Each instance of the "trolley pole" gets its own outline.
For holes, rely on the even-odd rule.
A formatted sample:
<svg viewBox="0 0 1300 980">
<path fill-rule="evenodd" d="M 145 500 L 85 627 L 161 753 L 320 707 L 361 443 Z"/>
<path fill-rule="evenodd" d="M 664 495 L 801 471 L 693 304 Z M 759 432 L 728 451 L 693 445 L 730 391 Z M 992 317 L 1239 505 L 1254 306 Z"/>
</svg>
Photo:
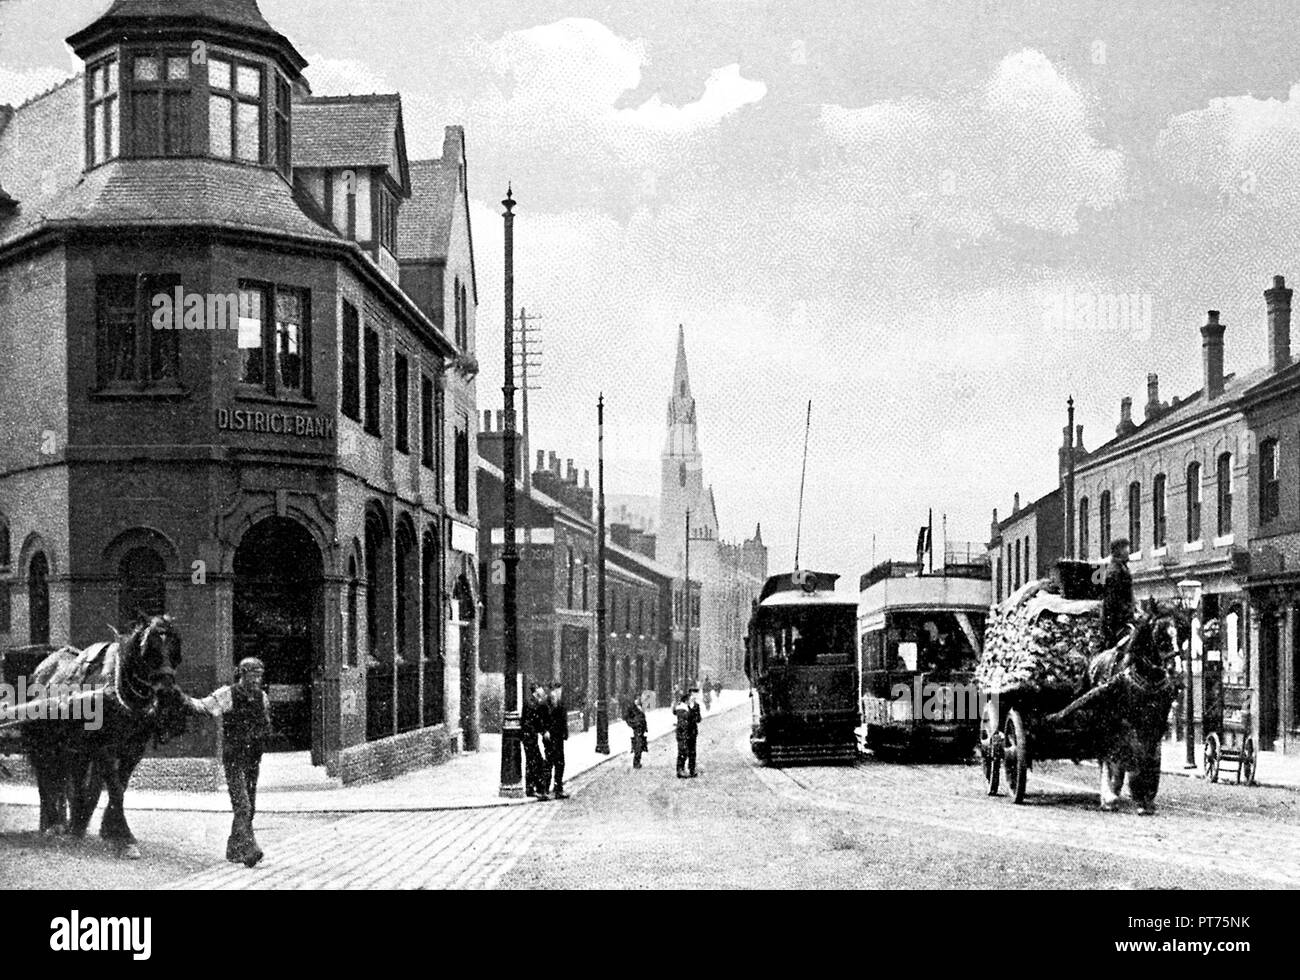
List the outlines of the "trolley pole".
<svg viewBox="0 0 1300 980">
<path fill-rule="evenodd" d="M 503 605 L 504 703 L 499 793 L 502 797 L 517 798 L 524 796 L 521 767 L 522 742 L 518 698 L 517 568 L 515 475 L 516 467 L 513 352 L 513 209 L 516 203 L 508 186 L 507 197 L 502 202 L 504 209 L 504 297 L 505 301 L 504 362 L 503 502 L 503 541 L 502 560 L 504 566 Z"/>
<path fill-rule="evenodd" d="M 606 586 L 606 543 L 603 444 L 603 392 L 598 399 L 598 473 L 597 496 L 597 666 L 596 751 L 601 754 L 610 755 L 607 686 Z"/>
</svg>

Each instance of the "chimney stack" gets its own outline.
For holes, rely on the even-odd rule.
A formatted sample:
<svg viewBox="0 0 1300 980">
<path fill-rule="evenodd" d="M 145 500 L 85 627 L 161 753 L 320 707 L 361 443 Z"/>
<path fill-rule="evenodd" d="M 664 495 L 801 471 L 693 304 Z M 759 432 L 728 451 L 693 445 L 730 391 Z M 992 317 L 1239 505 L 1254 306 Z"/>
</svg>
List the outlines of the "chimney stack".
<svg viewBox="0 0 1300 980">
<path fill-rule="evenodd" d="M 1013 504 L 1013 514 L 1017 513 L 1020 509 L 1020 495 L 1017 491 L 1014 495 Z"/>
<path fill-rule="evenodd" d="M 1132 398 L 1127 396 L 1121 399 L 1121 412 L 1120 421 L 1116 428 L 1116 436 L 1123 437 L 1135 430 L 1136 426 L 1132 419 Z"/>
<path fill-rule="evenodd" d="M 548 452 L 548 469 L 554 474 L 558 475 L 559 471 L 559 462 L 555 452 Z"/>
<path fill-rule="evenodd" d="M 1269 365 L 1274 372 L 1281 371 L 1291 363 L 1290 339 L 1291 302 L 1292 289 L 1286 288 L 1284 276 L 1278 275 L 1274 277 L 1274 286 L 1265 292 L 1268 321 L 1268 337 Z"/>
<path fill-rule="evenodd" d="M 537 452 L 537 458 L 535 472 L 541 472 L 545 467 L 545 451 L 540 448 Z"/>
<path fill-rule="evenodd" d="M 1155 373 L 1149 373 L 1147 377 L 1147 387 L 1148 393 L 1147 402 L 1145 408 L 1145 418 L 1149 420 L 1158 415 L 1161 409 L 1158 391 L 1158 375 Z"/>
<path fill-rule="evenodd" d="M 1220 312 L 1215 310 L 1209 310 L 1207 322 L 1201 329 L 1203 341 L 1203 366 L 1205 398 L 1207 402 L 1222 395 L 1224 388 L 1224 332 L 1227 326 L 1219 322 Z"/>
<path fill-rule="evenodd" d="M 488 432 L 492 432 L 491 415 L 491 410 L 484 410 L 483 415 L 483 431 Z"/>
<path fill-rule="evenodd" d="M 496 415 L 496 427 L 497 431 L 505 432 L 505 414 L 503 410 L 497 410 Z"/>
<path fill-rule="evenodd" d="M 583 473 L 583 489 L 590 489 L 590 471 L 584 468 Z"/>
<path fill-rule="evenodd" d="M 566 468 L 565 479 L 567 483 L 577 485 L 577 470 L 574 463 L 574 459 L 566 459 Z"/>
</svg>

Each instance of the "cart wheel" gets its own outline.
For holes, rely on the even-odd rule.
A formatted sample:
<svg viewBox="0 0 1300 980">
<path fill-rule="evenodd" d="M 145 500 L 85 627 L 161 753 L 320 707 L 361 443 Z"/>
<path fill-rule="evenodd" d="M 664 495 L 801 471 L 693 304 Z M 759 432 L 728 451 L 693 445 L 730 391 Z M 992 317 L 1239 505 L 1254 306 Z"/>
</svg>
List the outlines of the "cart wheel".
<svg viewBox="0 0 1300 980">
<path fill-rule="evenodd" d="M 1251 786 L 1255 784 L 1257 758 L 1253 739 L 1247 738 L 1243 745 L 1239 770 L 1239 781 L 1243 774 L 1246 784 Z"/>
<path fill-rule="evenodd" d="M 1029 756 L 1025 727 L 1020 714 L 1016 709 L 1010 709 L 1003 732 L 1003 741 L 1004 767 L 1013 803 L 1022 803 L 1024 799 Z"/>
<path fill-rule="evenodd" d="M 989 797 L 998 795 L 1000 781 L 1002 756 L 1001 738 L 994 706 L 989 702 L 984 708 L 979 735 L 979 746 Z"/>
<path fill-rule="evenodd" d="M 1205 777 L 1212 782 L 1218 782 L 1220 761 L 1220 745 L 1218 735 L 1212 732 L 1205 740 L 1203 753 L 1203 769 Z"/>
</svg>

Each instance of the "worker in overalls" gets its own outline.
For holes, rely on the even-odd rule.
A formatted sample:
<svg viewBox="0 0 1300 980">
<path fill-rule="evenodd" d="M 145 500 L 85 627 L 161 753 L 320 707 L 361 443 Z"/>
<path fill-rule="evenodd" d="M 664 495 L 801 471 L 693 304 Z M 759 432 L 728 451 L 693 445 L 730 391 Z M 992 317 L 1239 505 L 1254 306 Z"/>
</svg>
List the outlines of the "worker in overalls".
<svg viewBox="0 0 1300 980">
<path fill-rule="evenodd" d="M 226 860 L 252 867 L 263 859 L 263 853 L 256 841 L 253 830 L 257 785 L 265 740 L 271 734 L 270 701 L 262 687 L 265 669 L 261 660 L 249 657 L 241 661 L 237 668 L 234 682 L 219 689 L 205 699 L 188 699 L 193 712 L 223 718 L 223 764 L 233 811 L 232 828 L 226 851 Z"/>
</svg>

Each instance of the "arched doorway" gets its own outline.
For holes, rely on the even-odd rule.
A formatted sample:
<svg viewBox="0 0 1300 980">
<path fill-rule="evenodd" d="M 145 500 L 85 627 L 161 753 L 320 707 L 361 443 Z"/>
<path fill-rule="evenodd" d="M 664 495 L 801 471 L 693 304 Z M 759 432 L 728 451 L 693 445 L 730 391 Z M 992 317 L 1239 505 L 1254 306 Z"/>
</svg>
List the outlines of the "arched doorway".
<svg viewBox="0 0 1300 980">
<path fill-rule="evenodd" d="M 313 672 L 321 666 L 323 646 L 322 557 L 307 531 L 293 520 L 276 517 L 260 521 L 246 532 L 234 556 L 233 614 L 235 663 L 247 656 L 258 656 L 266 665 L 265 686 L 271 701 L 273 736 L 268 745 L 270 751 L 303 751 L 311 748 L 312 690 Z"/>
<path fill-rule="evenodd" d="M 461 728 L 472 738 L 472 733 L 478 730 L 478 719 L 472 717 L 476 683 L 473 645 L 475 641 L 476 611 L 473 593 L 466 574 L 462 572 L 457 579 L 453 597 L 459 604 L 461 626 L 459 655 L 460 677 Z"/>
</svg>

